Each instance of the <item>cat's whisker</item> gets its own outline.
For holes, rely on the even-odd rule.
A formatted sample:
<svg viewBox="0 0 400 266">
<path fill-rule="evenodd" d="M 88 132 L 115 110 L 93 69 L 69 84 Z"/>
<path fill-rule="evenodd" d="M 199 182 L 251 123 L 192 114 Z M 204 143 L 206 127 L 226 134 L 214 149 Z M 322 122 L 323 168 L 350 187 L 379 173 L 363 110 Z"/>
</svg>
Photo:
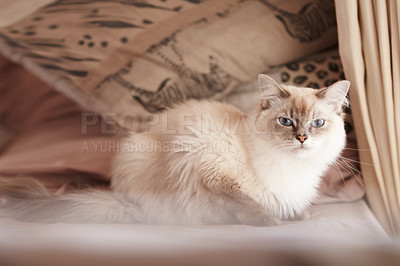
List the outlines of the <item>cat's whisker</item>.
<svg viewBox="0 0 400 266">
<path fill-rule="evenodd" d="M 343 158 L 338 158 L 338 162 L 340 163 L 344 163 L 348 170 L 356 177 L 358 182 L 361 184 L 362 184 L 362 182 L 357 175 L 358 174 L 362 177 L 367 180 L 369 180 L 369 178 L 362 172 L 350 163 L 345 160 L 347 158 L 341 157 Z M 344 167 L 343 164 L 342 167 Z M 345 170 L 347 169 L 345 168 L 344 168 Z"/>
<path fill-rule="evenodd" d="M 338 164 L 337 164 L 334 160 L 333 165 L 338 171 L 345 186 L 347 186 L 346 183 L 346 182 L 342 173 L 340 169 Z"/>
<path fill-rule="evenodd" d="M 290 149 L 290 145 L 289 147 L 286 143 L 282 143 L 277 145 L 271 148 L 274 150 L 278 150 L 278 149 L 282 150 L 286 150 Z"/>
<path fill-rule="evenodd" d="M 351 148 L 345 147 L 344 150 L 359 151 L 366 152 L 371 151 L 369 149 L 365 149 Z"/>
<path fill-rule="evenodd" d="M 355 160 L 345 157 L 344 157 L 341 155 L 339 155 L 339 157 L 348 161 L 349 161 L 361 164 L 371 166 L 375 166 L 372 164 L 370 164 L 362 162 Z"/>
<path fill-rule="evenodd" d="M 337 165 L 342 169 L 348 173 L 350 170 L 351 176 L 344 179 L 346 183 L 347 183 L 346 181 L 350 179 L 352 178 L 350 177 L 355 177 L 358 183 L 359 182 L 360 184 L 364 184 L 363 183 L 354 172 L 347 168 L 343 165 L 339 162 L 341 161 L 337 161 Z"/>
<path fill-rule="evenodd" d="M 348 165 L 353 167 L 353 171 L 354 170 L 358 173 L 363 177 L 368 180 L 370 179 L 366 176 L 373 176 L 373 175 L 364 171 L 363 172 L 355 166 L 352 164 L 357 163 L 357 161 L 351 162 L 347 162 L 349 160 L 349 159 L 345 157 L 341 157 L 340 159 L 345 163 L 346 161 Z"/>
<path fill-rule="evenodd" d="M 358 183 L 362 185 L 363 183 L 361 179 L 357 176 L 357 174 L 362 175 L 360 176 L 364 177 L 361 172 L 361 171 L 351 165 L 345 161 L 341 161 L 345 163 L 348 168 L 348 169 L 356 179 Z"/>
<path fill-rule="evenodd" d="M 339 169 L 345 170 L 343 171 L 349 172 L 356 178 L 357 182 L 361 185 L 363 185 L 363 181 L 361 180 L 357 174 L 359 174 L 361 177 L 367 179 L 365 180 L 369 180 L 369 178 L 365 176 L 365 173 L 363 173 L 353 165 L 351 165 L 358 161 L 353 160 L 351 160 L 355 162 L 348 162 L 345 160 L 349 159 L 340 155 L 339 155 L 337 159 L 331 164 L 338 170 L 342 177 L 342 179 L 345 183 L 346 179 L 343 178 L 343 176 L 342 171 Z"/>
</svg>

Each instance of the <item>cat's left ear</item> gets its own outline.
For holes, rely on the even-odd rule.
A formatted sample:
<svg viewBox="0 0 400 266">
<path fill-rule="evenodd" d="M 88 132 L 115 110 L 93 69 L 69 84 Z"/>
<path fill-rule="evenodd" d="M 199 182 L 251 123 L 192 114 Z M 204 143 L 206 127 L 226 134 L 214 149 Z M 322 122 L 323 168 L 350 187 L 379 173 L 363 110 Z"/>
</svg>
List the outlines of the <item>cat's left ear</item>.
<svg viewBox="0 0 400 266">
<path fill-rule="evenodd" d="M 332 107 L 333 111 L 339 113 L 342 111 L 343 106 L 347 106 L 349 105 L 347 97 L 346 97 L 350 86 L 350 82 L 346 80 L 342 80 L 337 82 L 326 88 L 320 90 L 316 92 L 317 97 L 324 100 L 328 105 Z"/>
</svg>

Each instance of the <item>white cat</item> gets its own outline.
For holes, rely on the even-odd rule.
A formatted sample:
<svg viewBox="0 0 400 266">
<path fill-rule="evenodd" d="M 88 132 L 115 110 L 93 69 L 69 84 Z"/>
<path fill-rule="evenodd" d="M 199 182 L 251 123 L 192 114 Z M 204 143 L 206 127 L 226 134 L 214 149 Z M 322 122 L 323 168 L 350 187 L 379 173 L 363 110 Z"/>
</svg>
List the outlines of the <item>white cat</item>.
<svg viewBox="0 0 400 266">
<path fill-rule="evenodd" d="M 239 223 L 259 225 L 274 225 L 281 219 L 291 218 L 302 213 L 317 195 L 317 189 L 324 171 L 338 156 L 344 147 L 346 139 L 342 115 L 342 107 L 347 104 L 346 96 L 350 85 L 349 81 L 341 81 L 321 90 L 280 85 L 265 75 L 259 75 L 261 101 L 250 114 L 244 114 L 234 107 L 223 103 L 207 101 L 189 101 L 155 116 L 145 132 L 133 134 L 125 139 L 120 152 L 114 160 L 112 174 L 112 191 L 93 190 L 59 196 L 38 196 L 34 193 L 22 200 L 16 196 L 15 190 L 32 191 L 31 187 L 37 186 L 37 191 L 43 191 L 39 184 L 28 181 L 26 185 L 20 180 L 16 189 L 15 181 L 2 181 L 0 192 L 7 201 L 3 207 L 16 218 L 29 220 L 115 222 L 136 222 L 158 224 L 198 224 Z M 14 193 L 14 197 L 6 196 Z"/>
</svg>

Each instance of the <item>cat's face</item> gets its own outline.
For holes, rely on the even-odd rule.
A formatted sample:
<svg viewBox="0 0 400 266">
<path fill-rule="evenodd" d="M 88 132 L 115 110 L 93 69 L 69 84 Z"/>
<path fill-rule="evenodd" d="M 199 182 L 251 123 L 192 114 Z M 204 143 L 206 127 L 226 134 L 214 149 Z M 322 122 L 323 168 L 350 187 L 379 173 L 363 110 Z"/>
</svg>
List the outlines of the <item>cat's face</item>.
<svg viewBox="0 0 400 266">
<path fill-rule="evenodd" d="M 256 119 L 256 127 L 259 134 L 264 137 L 278 151 L 288 152 L 294 155 L 303 156 L 314 153 L 319 150 L 326 149 L 337 146 L 342 150 L 345 140 L 345 134 L 341 108 L 346 102 L 346 96 L 349 85 L 349 81 L 340 81 L 327 88 L 320 90 L 279 85 L 266 75 L 260 75 L 260 85 L 262 92 L 262 101 L 260 111 Z"/>
</svg>

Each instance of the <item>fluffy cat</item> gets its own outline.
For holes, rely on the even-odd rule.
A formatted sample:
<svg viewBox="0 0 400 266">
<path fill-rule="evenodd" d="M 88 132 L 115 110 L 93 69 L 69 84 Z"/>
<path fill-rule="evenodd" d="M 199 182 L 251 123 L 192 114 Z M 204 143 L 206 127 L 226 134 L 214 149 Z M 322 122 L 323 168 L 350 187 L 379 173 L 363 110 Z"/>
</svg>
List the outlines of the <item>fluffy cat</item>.
<svg viewBox="0 0 400 266">
<path fill-rule="evenodd" d="M 258 75 L 262 98 L 252 113 L 245 114 L 234 107 L 220 102 L 202 101 L 189 101 L 155 116 L 145 131 L 127 137 L 113 163 L 111 191 L 94 190 L 55 197 L 47 193 L 41 185 L 32 181 L 4 180 L 0 184 L 0 192 L 3 197 L 3 209 L 11 216 L 25 220 L 110 222 L 166 224 L 212 224 L 239 223 L 257 225 L 275 225 L 282 219 L 292 218 L 302 213 L 317 195 L 317 189 L 324 171 L 338 156 L 344 147 L 346 138 L 344 129 L 342 107 L 347 104 L 346 96 L 350 85 L 349 81 L 341 81 L 321 90 L 280 85 L 265 75 Z"/>
</svg>

